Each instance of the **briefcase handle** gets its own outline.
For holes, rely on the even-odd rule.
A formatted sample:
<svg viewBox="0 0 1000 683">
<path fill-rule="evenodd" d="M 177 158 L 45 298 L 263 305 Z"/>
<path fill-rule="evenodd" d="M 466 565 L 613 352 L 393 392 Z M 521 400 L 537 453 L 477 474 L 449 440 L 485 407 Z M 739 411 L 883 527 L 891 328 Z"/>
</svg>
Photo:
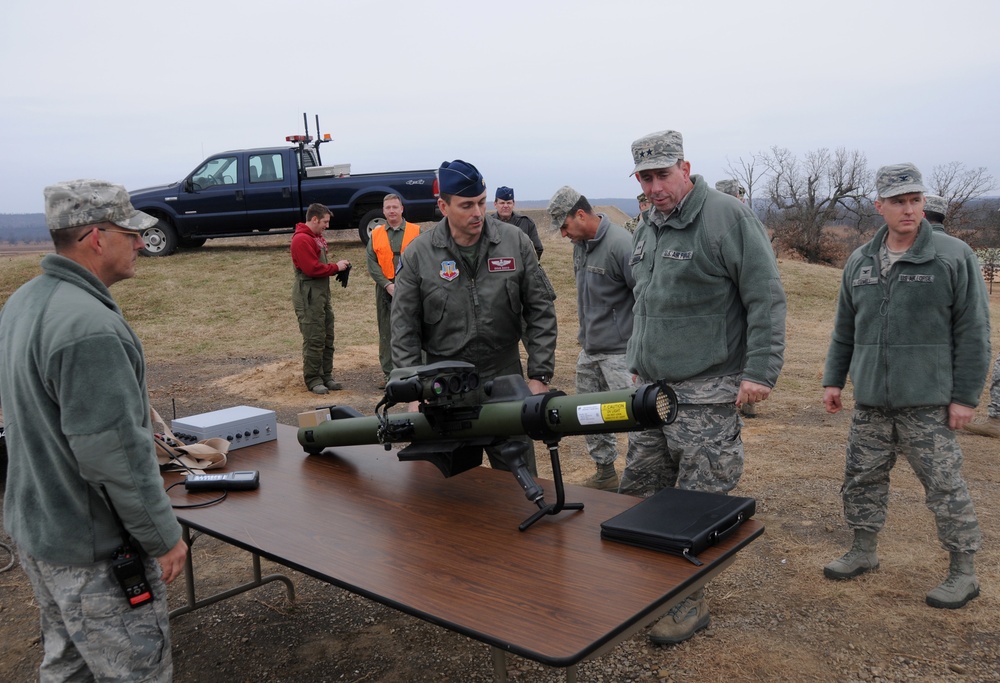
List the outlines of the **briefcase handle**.
<svg viewBox="0 0 1000 683">
<path fill-rule="evenodd" d="M 741 512 L 737 516 L 733 524 L 728 528 L 714 531 L 709 534 L 709 542 L 713 545 L 735 531 L 745 520 L 745 515 Z"/>
</svg>

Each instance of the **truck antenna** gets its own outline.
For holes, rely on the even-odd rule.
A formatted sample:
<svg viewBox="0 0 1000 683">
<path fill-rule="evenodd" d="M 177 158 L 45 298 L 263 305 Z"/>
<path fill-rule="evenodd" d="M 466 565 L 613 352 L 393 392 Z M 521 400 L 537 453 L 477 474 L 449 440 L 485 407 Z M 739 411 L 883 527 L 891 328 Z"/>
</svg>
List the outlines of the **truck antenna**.
<svg viewBox="0 0 1000 683">
<path fill-rule="evenodd" d="M 329 134 L 323 135 L 320 131 L 320 125 L 319 116 L 315 114 L 316 126 L 316 139 L 315 144 L 317 148 L 320 144 L 333 141 Z"/>
<path fill-rule="evenodd" d="M 325 136 L 321 134 L 320 123 L 318 114 L 315 115 L 316 129 L 316 138 L 314 144 L 314 148 L 316 152 L 317 162 L 321 164 L 320 153 L 319 148 L 322 143 L 333 141 L 329 136 Z"/>
</svg>

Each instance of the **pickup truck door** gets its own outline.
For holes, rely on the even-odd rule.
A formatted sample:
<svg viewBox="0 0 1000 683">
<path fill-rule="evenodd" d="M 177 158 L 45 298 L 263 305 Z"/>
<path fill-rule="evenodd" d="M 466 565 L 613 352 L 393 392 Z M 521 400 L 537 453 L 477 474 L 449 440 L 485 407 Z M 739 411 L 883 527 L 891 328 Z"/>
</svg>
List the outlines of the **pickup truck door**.
<svg viewBox="0 0 1000 683">
<path fill-rule="evenodd" d="M 175 207 L 179 220 L 185 224 L 182 234 L 207 236 L 246 231 L 246 209 L 244 179 L 240 171 L 239 155 L 220 155 L 209 159 L 188 177 L 184 184 L 184 191 Z"/>
<path fill-rule="evenodd" d="M 248 152 L 247 161 L 247 184 L 245 197 L 247 210 L 252 218 L 250 228 L 260 230 L 292 227 L 302 219 L 297 185 L 293 185 L 297 170 L 294 166 L 289 166 L 288 153 L 279 151 Z"/>
</svg>

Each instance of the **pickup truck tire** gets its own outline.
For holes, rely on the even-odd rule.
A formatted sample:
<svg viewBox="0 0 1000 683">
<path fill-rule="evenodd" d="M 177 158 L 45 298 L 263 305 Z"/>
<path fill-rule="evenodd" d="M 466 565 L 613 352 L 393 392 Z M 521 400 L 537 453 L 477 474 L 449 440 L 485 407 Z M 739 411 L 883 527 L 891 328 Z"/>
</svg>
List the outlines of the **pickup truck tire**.
<svg viewBox="0 0 1000 683">
<path fill-rule="evenodd" d="M 163 257 L 171 254 L 178 248 L 178 236 L 175 228 L 167 218 L 160 217 L 158 223 L 143 232 L 144 248 L 139 252 L 146 256 L 157 257 Z"/>
<path fill-rule="evenodd" d="M 367 246 L 372 232 L 375 228 L 386 223 L 384 216 L 381 209 L 373 209 L 365 213 L 361 219 L 358 226 L 359 237 L 363 245 Z"/>
</svg>

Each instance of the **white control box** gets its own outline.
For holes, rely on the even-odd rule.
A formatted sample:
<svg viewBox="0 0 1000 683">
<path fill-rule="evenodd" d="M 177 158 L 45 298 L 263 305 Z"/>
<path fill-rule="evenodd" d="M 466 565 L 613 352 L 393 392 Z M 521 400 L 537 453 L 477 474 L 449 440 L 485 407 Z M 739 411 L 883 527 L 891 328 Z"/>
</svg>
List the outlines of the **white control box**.
<svg viewBox="0 0 1000 683">
<path fill-rule="evenodd" d="M 347 177 L 351 175 L 351 164 L 339 164 L 328 166 L 306 167 L 305 172 L 307 178 L 327 177 Z"/>
<path fill-rule="evenodd" d="M 262 443 L 276 439 L 276 415 L 275 411 L 243 406 L 237 406 L 206 413 L 171 420 L 171 428 L 175 436 L 184 443 L 191 443 L 210 438 L 223 438 L 230 442 L 232 450 Z"/>
</svg>

